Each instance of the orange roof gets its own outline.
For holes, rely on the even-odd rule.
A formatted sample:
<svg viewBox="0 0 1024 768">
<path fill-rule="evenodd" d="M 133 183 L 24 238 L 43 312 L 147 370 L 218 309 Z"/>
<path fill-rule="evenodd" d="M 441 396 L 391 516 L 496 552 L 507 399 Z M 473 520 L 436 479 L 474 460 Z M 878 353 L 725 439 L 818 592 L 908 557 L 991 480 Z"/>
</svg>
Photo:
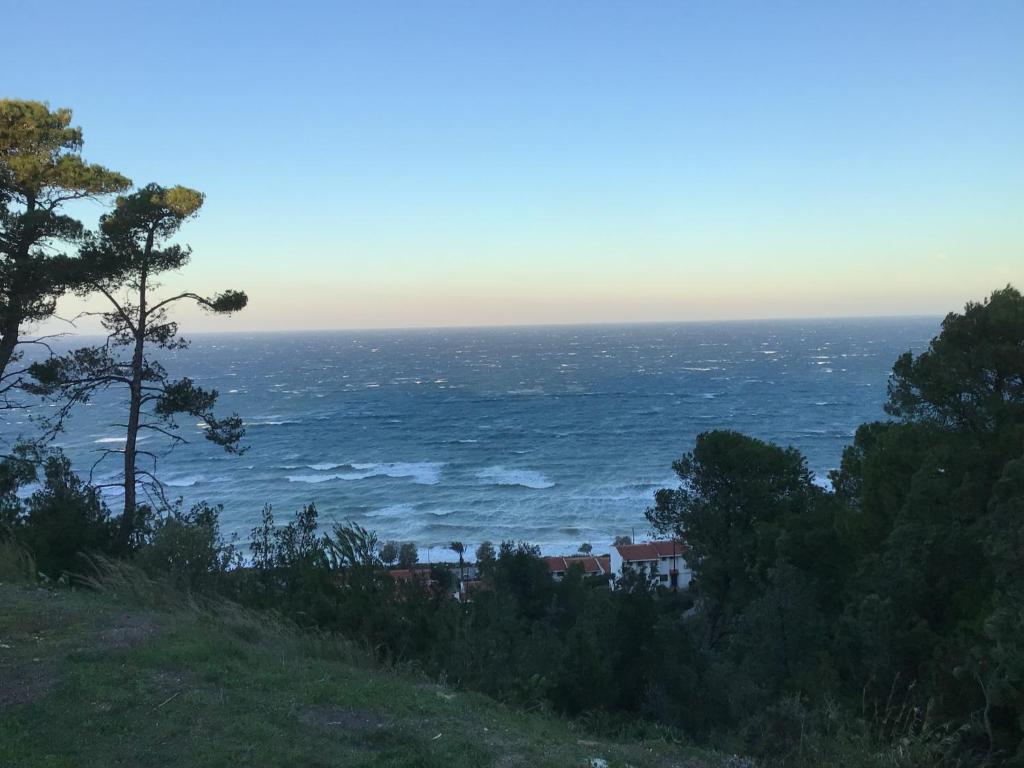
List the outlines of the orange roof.
<svg viewBox="0 0 1024 768">
<path fill-rule="evenodd" d="M 576 556 L 562 557 L 544 557 L 550 573 L 567 572 L 572 565 L 580 563 L 585 574 L 610 573 L 610 556 L 597 557 L 587 556 Z"/>
<path fill-rule="evenodd" d="M 660 540 L 635 544 L 619 545 L 615 547 L 624 561 L 639 561 L 656 560 L 663 557 L 672 558 L 673 554 L 680 556 L 685 552 L 686 548 L 682 542 L 674 542 L 667 540 Z"/>
<path fill-rule="evenodd" d="M 418 581 L 431 580 L 431 574 L 429 568 L 415 568 L 413 569 L 392 569 L 388 571 L 389 575 L 396 581 L 409 581 L 416 580 Z"/>
</svg>

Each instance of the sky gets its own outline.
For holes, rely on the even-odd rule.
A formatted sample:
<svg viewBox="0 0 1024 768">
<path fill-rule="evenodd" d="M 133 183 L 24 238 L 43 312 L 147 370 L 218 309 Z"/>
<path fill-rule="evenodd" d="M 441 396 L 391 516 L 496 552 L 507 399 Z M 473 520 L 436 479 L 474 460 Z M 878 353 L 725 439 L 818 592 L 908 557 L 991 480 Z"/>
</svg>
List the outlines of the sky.
<svg viewBox="0 0 1024 768">
<path fill-rule="evenodd" d="M 71 109 L 86 135 L 83 156 L 145 183 L 186 184 L 208 195 L 202 214 L 180 233 L 194 251 L 191 265 L 166 279 L 166 290 L 246 289 L 251 306 L 230 319 L 183 312 L 185 330 L 270 330 L 918 314 L 943 314 L 1008 283 L 1024 284 L 1024 2 L 764 2 L 452 0 L 365 0 L 361 2 L 177 2 L 173 4 L 0 0 L 4 28 L 0 96 L 37 99 Z M 65 317 L 100 304 L 74 300 L 61 305 Z M 78 212 L 91 225 L 105 209 L 98 203 Z"/>
</svg>

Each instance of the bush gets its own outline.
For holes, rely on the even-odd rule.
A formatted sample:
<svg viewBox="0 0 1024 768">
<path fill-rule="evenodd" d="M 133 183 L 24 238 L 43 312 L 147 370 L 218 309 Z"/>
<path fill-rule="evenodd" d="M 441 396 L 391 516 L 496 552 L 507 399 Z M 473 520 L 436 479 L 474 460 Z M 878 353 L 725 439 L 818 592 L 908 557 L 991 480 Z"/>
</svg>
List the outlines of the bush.
<svg viewBox="0 0 1024 768">
<path fill-rule="evenodd" d="M 10 533 L 0 527 L 0 582 L 30 582 L 36 580 L 37 572 L 34 560 L 26 548 L 17 542 Z"/>
<path fill-rule="evenodd" d="M 55 579 L 64 574 L 80 571 L 85 563 L 78 556 L 83 553 L 114 554 L 116 544 L 116 527 L 98 491 L 84 482 L 71 471 L 70 461 L 60 453 L 46 457 L 43 466 L 43 486 L 25 501 L 19 513 L 11 519 L 13 534 L 33 555 L 40 572 Z"/>
<path fill-rule="evenodd" d="M 177 587 L 188 590 L 214 589 L 218 582 L 218 578 L 243 562 L 234 540 L 225 541 L 220 533 L 219 518 L 222 507 L 201 502 L 187 512 L 177 508 L 168 514 L 153 521 L 148 541 L 136 553 L 135 560 L 149 576 L 169 578 Z"/>
</svg>

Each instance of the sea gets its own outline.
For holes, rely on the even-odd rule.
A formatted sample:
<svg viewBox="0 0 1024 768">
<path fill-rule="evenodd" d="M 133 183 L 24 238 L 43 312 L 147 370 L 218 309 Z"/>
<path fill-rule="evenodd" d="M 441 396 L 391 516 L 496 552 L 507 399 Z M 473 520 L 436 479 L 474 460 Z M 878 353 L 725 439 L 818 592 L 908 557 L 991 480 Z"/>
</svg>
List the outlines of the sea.
<svg viewBox="0 0 1024 768">
<path fill-rule="evenodd" d="M 825 485 L 860 423 L 883 419 L 888 375 L 899 353 L 922 350 L 939 330 L 940 318 L 890 318 L 500 328 L 193 335 L 190 348 L 159 357 L 171 373 L 220 391 L 219 410 L 241 414 L 246 426 L 244 454 L 231 456 L 203 439 L 202 425 L 194 418 L 179 419 L 177 432 L 189 442 L 171 447 L 159 434 L 148 435 L 140 446 L 156 456 L 155 471 L 169 495 L 189 505 L 202 500 L 223 506 L 221 527 L 245 540 L 268 503 L 281 523 L 306 503 L 316 503 L 324 527 L 351 520 L 387 539 L 417 542 L 423 558 L 446 559 L 445 547 L 456 539 L 471 549 L 483 540 L 531 542 L 550 554 L 572 552 L 584 541 L 604 552 L 616 535 L 649 536 L 644 514 L 658 488 L 678 486 L 671 463 L 692 449 L 699 432 L 728 428 L 802 451 L 817 481 Z M 81 473 L 100 483 L 116 478 L 124 438 L 121 394 L 109 392 L 75 411 L 57 441 Z M 6 437 L 32 430 L 26 414 L 18 412 L 3 423 Z M 117 509 L 117 489 L 107 489 L 108 502 Z M 53 412 L 38 404 L 29 415 Z M 63 338 L 64 347 L 83 340 Z"/>
</svg>

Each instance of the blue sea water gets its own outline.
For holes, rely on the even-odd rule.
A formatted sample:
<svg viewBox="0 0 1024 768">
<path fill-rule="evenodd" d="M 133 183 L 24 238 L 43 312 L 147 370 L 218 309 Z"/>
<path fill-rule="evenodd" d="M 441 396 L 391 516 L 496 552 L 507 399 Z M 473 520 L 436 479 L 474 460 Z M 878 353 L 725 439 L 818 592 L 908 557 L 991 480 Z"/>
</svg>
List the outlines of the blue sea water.
<svg viewBox="0 0 1024 768">
<path fill-rule="evenodd" d="M 223 504 L 222 525 L 246 537 L 267 502 L 285 518 L 306 502 L 315 501 L 325 524 L 352 519 L 386 539 L 415 540 L 423 550 L 459 539 L 472 546 L 484 539 L 527 539 L 549 552 L 573 551 L 584 540 L 602 549 L 618 534 L 648 531 L 643 514 L 657 488 L 675 484 L 671 466 L 703 430 L 729 428 L 800 449 L 822 483 L 860 423 L 882 418 L 888 373 L 898 353 L 921 350 L 938 330 L 938 318 L 890 318 L 527 328 L 196 335 L 190 349 L 164 356 L 168 369 L 221 392 L 221 409 L 242 414 L 247 428 L 245 454 L 231 457 L 206 442 L 195 419 L 183 421 L 179 432 L 191 442 L 160 457 L 157 470 L 171 495 Z M 123 440 L 118 400 L 110 394 L 75 412 L 59 441 L 81 472 Z M 114 477 L 119 457 L 113 453 L 92 471 L 97 481 Z M 4 424 L 8 436 L 27 427 L 21 415 Z M 142 446 L 160 453 L 166 445 L 153 435 Z"/>
</svg>

